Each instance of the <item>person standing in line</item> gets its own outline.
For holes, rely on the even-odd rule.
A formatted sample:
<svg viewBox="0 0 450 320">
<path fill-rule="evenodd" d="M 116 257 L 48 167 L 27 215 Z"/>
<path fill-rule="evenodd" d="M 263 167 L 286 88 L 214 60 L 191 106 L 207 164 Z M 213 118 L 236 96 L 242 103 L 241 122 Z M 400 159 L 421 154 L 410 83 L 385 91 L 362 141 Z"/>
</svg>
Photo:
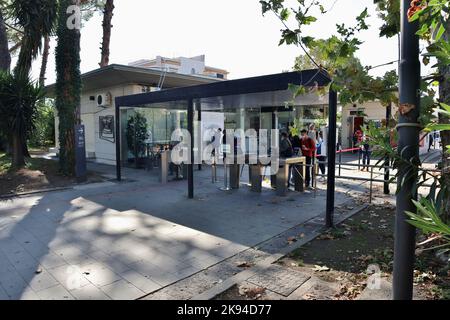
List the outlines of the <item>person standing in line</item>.
<svg viewBox="0 0 450 320">
<path fill-rule="evenodd" d="M 434 133 L 430 133 L 429 136 L 429 144 L 428 151 L 429 153 L 434 143 Z"/>
<path fill-rule="evenodd" d="M 222 130 L 223 129 L 219 128 L 215 131 L 213 138 L 212 136 L 211 143 L 213 147 L 212 154 L 213 165 L 217 163 L 218 156 L 220 152 L 220 149 L 219 151 L 222 141 Z"/>
<path fill-rule="evenodd" d="M 371 159 L 371 153 L 372 153 L 368 137 L 366 136 L 361 144 L 361 148 L 363 165 L 361 171 L 369 171 L 369 167 Z"/>
<path fill-rule="evenodd" d="M 319 168 L 322 175 L 325 175 L 326 171 L 326 167 L 325 163 L 326 159 L 326 153 L 324 149 L 325 149 L 323 145 L 323 133 L 324 132 L 320 131 L 316 146 L 317 150 L 317 158 L 319 162 Z M 323 181 L 326 179 L 323 176 L 321 180 Z"/>
<path fill-rule="evenodd" d="M 292 145 L 288 137 L 288 135 L 286 132 L 282 132 L 281 135 L 280 149 L 279 150 L 281 159 L 282 158 L 288 158 L 293 156 L 293 150 Z"/>
<path fill-rule="evenodd" d="M 306 159 L 306 164 L 307 166 L 305 172 L 306 170 L 305 183 L 306 187 L 308 188 L 310 187 L 311 179 L 312 168 L 311 166 L 313 162 L 313 158 L 315 154 L 316 148 L 315 141 L 314 143 L 313 139 L 308 136 L 308 134 L 307 130 L 302 130 L 301 133 L 302 136 L 300 140 L 301 150 L 303 155 Z"/>
<path fill-rule="evenodd" d="M 293 149 L 292 144 L 287 133 L 282 131 L 281 135 L 281 139 L 280 143 L 279 154 L 280 158 L 288 158 L 292 157 L 294 153 Z M 287 181 L 288 181 L 288 188 L 290 185 L 290 181 L 292 169 L 292 165 L 289 165 Z"/>
<path fill-rule="evenodd" d="M 291 142 L 294 153 L 294 155 L 298 156 L 300 152 L 301 145 L 300 144 L 300 138 L 296 133 L 292 138 Z"/>
<path fill-rule="evenodd" d="M 318 132 L 314 123 L 313 123 L 309 125 L 308 136 L 312 139 L 315 146 L 316 146 L 318 138 Z M 311 165 L 313 165 L 312 170 L 314 170 L 315 165 L 316 161 L 316 157 L 317 155 L 315 150 L 314 153 L 312 157 L 312 160 Z M 312 186 L 314 183 L 314 181 L 312 181 Z"/>
<path fill-rule="evenodd" d="M 317 143 L 318 135 L 315 124 L 313 123 L 309 125 L 308 135 L 313 141 L 315 145 Z"/>
</svg>

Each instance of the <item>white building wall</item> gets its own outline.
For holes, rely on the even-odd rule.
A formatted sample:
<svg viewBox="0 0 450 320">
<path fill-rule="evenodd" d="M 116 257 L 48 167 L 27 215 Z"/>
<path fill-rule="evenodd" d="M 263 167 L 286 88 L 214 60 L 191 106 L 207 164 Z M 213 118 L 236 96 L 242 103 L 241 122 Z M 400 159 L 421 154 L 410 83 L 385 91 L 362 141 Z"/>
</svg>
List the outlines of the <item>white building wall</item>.
<svg viewBox="0 0 450 320">
<path fill-rule="evenodd" d="M 184 74 L 203 74 L 203 73 L 205 69 L 205 63 L 204 61 L 188 58 L 181 57 L 180 60 L 181 65 L 178 72 Z"/>
<path fill-rule="evenodd" d="M 99 118 L 102 116 L 115 116 L 115 98 L 119 96 L 129 95 L 134 94 L 141 93 L 141 87 L 136 85 L 127 85 L 118 87 L 108 88 L 103 91 L 98 91 L 97 94 L 105 93 L 107 92 L 111 93 L 112 99 L 112 103 L 110 107 L 104 109 L 95 107 L 94 109 L 98 110 L 94 115 L 95 148 L 95 156 L 96 162 L 107 164 L 114 165 L 116 160 L 116 155 L 115 142 L 108 141 L 100 138 L 100 129 Z M 115 136 L 115 141 L 121 137 Z"/>
<path fill-rule="evenodd" d="M 132 84 L 120 86 L 112 87 L 83 93 L 81 97 L 81 122 L 85 125 L 86 139 L 86 154 L 88 158 L 93 159 L 97 162 L 111 165 L 115 164 L 115 142 L 105 140 L 100 138 L 100 127 L 99 120 L 101 116 L 115 116 L 115 97 L 140 93 L 141 93 L 141 86 Z M 97 107 L 96 101 L 89 100 L 91 96 L 97 97 L 97 95 L 109 93 L 111 94 L 112 102 L 110 106 L 105 108 Z M 59 148 L 58 129 L 59 119 L 56 115 L 55 122 L 56 148 Z M 115 137 L 116 142 L 119 137 Z"/>
</svg>

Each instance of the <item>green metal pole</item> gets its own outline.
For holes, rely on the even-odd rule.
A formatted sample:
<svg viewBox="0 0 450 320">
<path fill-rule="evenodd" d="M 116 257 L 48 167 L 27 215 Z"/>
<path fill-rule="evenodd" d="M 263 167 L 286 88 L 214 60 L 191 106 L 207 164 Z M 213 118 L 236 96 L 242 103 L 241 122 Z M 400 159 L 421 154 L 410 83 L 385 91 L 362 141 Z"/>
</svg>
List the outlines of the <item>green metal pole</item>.
<svg viewBox="0 0 450 320">
<path fill-rule="evenodd" d="M 384 181 L 385 179 L 384 186 L 384 194 L 389 196 L 390 192 L 390 182 L 389 184 L 390 176 L 390 170 L 386 167 L 390 166 L 390 158 L 391 157 L 387 156 L 384 163 L 385 167 L 385 172 Z M 389 125 L 392 111 L 392 103 L 390 103 L 388 107 L 387 105 L 386 112 L 386 127 L 388 131 L 387 141 L 390 143 L 390 136 L 389 131 L 390 127 Z"/>
<path fill-rule="evenodd" d="M 194 175 L 193 171 L 194 153 L 193 146 L 194 148 L 194 106 L 193 99 L 189 99 L 187 108 L 188 108 L 187 112 L 188 130 L 191 136 L 190 139 L 190 146 L 189 150 L 190 154 L 187 173 L 188 175 L 188 198 L 193 200 L 194 196 Z"/>
<path fill-rule="evenodd" d="M 337 111 L 337 92 L 330 88 L 329 97 L 329 121 L 328 128 L 329 128 L 327 145 L 328 167 L 327 187 L 326 208 L 326 227 L 330 228 L 334 226 L 334 217 L 335 195 L 335 174 L 336 166 L 335 168 L 336 160 L 336 133 Z"/>
<path fill-rule="evenodd" d="M 410 0 L 401 0 L 401 47 L 400 51 L 401 57 L 399 74 L 400 78 L 399 88 L 400 112 L 398 129 L 399 137 L 398 145 L 399 155 L 405 160 L 410 161 L 419 158 L 419 138 L 420 126 L 418 122 L 420 107 L 420 73 L 419 50 L 419 39 L 416 33 L 418 29 L 418 22 L 409 23 L 407 13 L 410 6 Z M 417 173 L 404 161 L 400 166 L 398 180 L 400 190 L 397 194 L 394 257 L 393 286 L 393 299 L 398 300 L 411 300 L 413 293 L 413 275 L 415 255 L 415 241 L 416 229 L 408 223 L 405 211 L 417 212 L 412 200 L 417 198 L 417 194 L 412 194 L 417 180 Z"/>
</svg>

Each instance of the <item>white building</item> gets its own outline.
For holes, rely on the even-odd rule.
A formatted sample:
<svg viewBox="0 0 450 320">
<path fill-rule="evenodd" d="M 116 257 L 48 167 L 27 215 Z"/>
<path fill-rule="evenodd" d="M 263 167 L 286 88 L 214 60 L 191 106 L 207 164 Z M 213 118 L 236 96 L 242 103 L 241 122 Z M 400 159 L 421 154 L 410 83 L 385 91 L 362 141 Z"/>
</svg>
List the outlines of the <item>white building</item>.
<svg viewBox="0 0 450 320">
<path fill-rule="evenodd" d="M 185 57 L 170 58 L 158 56 L 154 59 L 150 60 L 144 59 L 129 63 L 130 66 L 147 68 L 151 69 L 188 75 L 198 75 L 221 79 L 226 79 L 229 73 L 225 70 L 217 68 L 206 66 L 205 61 L 205 55 L 201 55 L 193 57 L 189 58 Z"/>
<path fill-rule="evenodd" d="M 156 90 L 205 84 L 224 80 L 220 77 L 214 77 L 198 73 L 193 74 L 181 72 L 184 67 L 177 71 L 173 70 L 163 71 L 148 67 L 144 64 L 140 66 L 130 66 L 113 64 L 106 67 L 89 72 L 82 75 L 81 116 L 81 122 L 85 127 L 86 137 L 86 151 L 88 159 L 107 164 L 115 164 L 115 142 L 117 138 L 115 131 L 115 98 L 120 96 L 144 93 Z M 150 125 L 157 128 L 166 127 L 158 131 L 155 128 L 154 139 L 163 139 L 173 117 L 180 118 L 181 114 L 174 114 L 165 110 L 152 110 L 152 115 L 148 120 Z M 135 111 L 132 109 L 120 111 L 126 115 L 121 117 L 122 121 L 121 126 L 126 128 L 127 115 L 131 114 Z M 55 83 L 46 87 L 47 97 L 54 98 Z M 56 151 L 59 147 L 58 116 L 55 120 L 56 128 Z M 210 69 L 199 69 L 199 73 Z M 224 75 L 229 73 L 222 70 Z M 200 60 L 199 66 L 203 64 Z"/>
</svg>

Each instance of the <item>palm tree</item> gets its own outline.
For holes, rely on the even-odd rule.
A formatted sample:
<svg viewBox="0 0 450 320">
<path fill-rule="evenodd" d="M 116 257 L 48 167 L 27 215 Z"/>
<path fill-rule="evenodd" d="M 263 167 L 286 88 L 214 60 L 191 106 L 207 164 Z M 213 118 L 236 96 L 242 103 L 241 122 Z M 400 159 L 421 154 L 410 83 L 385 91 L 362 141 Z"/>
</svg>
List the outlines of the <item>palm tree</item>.
<svg viewBox="0 0 450 320">
<path fill-rule="evenodd" d="M 34 118 L 35 120 L 37 102 L 42 98 L 42 91 L 40 87 L 32 82 L 29 77 L 22 74 L 12 74 L 5 72 L 0 72 L 0 115 L 0 126 L 8 138 L 11 142 L 12 152 L 12 167 L 19 168 L 25 166 L 25 155 L 23 146 L 25 145 L 27 137 L 33 128 Z"/>
<path fill-rule="evenodd" d="M 46 74 L 48 59 L 50 51 L 50 36 L 45 36 L 44 41 L 44 48 L 43 48 L 41 64 L 39 79 L 39 84 L 43 87 L 44 87 L 46 78 Z"/>
<path fill-rule="evenodd" d="M 9 72 L 10 68 L 11 61 L 11 57 L 9 51 L 8 41 L 5 24 L 2 11 L 2 7 L 0 7 L 0 70 L 1 70 Z"/>
<path fill-rule="evenodd" d="M 29 74 L 33 60 L 37 57 L 42 47 L 42 42 L 43 38 L 49 36 L 53 33 L 57 14 L 57 0 L 22 0 L 20 1 L 13 1 L 11 7 L 12 15 L 15 19 L 16 24 L 22 28 L 23 35 L 17 64 L 14 71 L 22 73 L 25 75 Z"/>
<path fill-rule="evenodd" d="M 22 34 L 20 42 L 20 50 L 17 63 L 14 70 L 15 78 L 20 79 L 28 78 L 33 61 L 37 56 L 41 50 L 43 37 L 49 36 L 53 32 L 57 13 L 57 0 L 22 0 L 20 1 L 12 1 L 8 6 L 8 10 L 16 27 Z M 16 143 L 22 143 L 23 153 L 26 157 L 30 157 L 26 143 L 29 136 L 24 139 L 16 141 Z M 17 149 L 13 147 L 13 152 Z"/>
</svg>

